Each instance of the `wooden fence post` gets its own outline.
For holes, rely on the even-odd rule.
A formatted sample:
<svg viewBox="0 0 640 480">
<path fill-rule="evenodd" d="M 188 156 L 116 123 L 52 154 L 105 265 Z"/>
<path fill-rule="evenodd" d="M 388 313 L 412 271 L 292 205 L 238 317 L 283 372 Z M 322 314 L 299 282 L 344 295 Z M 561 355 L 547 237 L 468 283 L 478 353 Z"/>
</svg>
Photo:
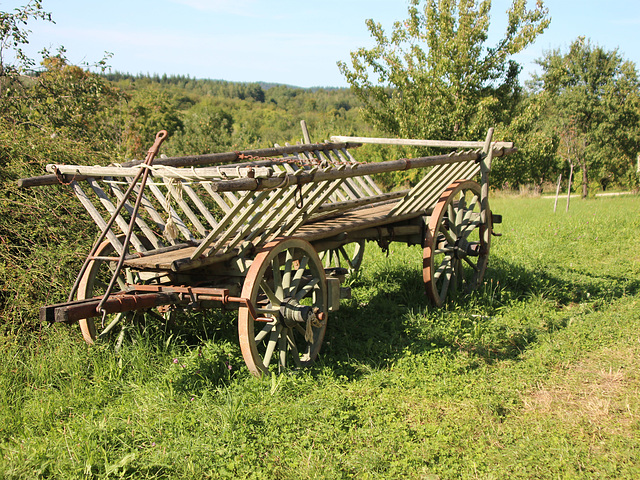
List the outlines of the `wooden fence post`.
<svg viewBox="0 0 640 480">
<path fill-rule="evenodd" d="M 568 190 L 567 197 L 566 210 L 564 211 L 568 212 L 570 200 L 571 192 L 571 188 L 573 169 L 574 167 L 572 163 L 570 166 L 570 173 L 568 183 Z"/>
<path fill-rule="evenodd" d="M 557 185 L 555 200 L 554 205 L 554 213 L 556 212 L 559 194 L 561 182 L 562 174 L 560 174 L 558 178 Z"/>
</svg>

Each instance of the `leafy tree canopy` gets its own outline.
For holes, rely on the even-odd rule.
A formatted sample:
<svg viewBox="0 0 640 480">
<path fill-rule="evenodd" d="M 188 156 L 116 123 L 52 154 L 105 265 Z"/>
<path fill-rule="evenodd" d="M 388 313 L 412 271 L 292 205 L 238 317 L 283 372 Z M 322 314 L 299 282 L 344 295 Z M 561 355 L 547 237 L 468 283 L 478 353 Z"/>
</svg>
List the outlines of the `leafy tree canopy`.
<svg viewBox="0 0 640 480">
<path fill-rule="evenodd" d="M 517 79 L 520 68 L 510 57 L 527 47 L 549 24 L 548 12 L 541 0 L 537 0 L 535 8 L 527 10 L 526 0 L 514 0 L 508 12 L 508 23 L 504 36 L 492 47 L 486 46 L 490 21 L 491 0 L 478 2 L 473 0 L 411 0 L 407 20 L 395 23 L 391 35 L 387 35 L 379 23 L 368 19 L 367 26 L 376 43 L 372 49 L 361 48 L 351 54 L 351 68 L 344 61 L 337 64 L 355 93 L 364 103 L 365 118 L 377 127 L 395 135 L 420 138 L 482 138 L 488 125 L 507 121 L 519 97 L 520 89 Z"/>
<path fill-rule="evenodd" d="M 547 105 L 544 121 L 549 124 L 548 129 L 561 138 L 559 154 L 567 161 L 580 167 L 582 175 L 583 196 L 587 196 L 590 178 L 597 179 L 603 186 L 612 181 L 627 183 L 636 177 L 632 174 L 636 156 L 640 148 L 640 86 L 635 64 L 622 58 L 617 50 L 608 51 L 580 36 L 570 47 L 566 53 L 556 50 L 548 52 L 538 62 L 544 72 L 534 79 L 533 86 L 539 95 L 544 97 Z"/>
</svg>

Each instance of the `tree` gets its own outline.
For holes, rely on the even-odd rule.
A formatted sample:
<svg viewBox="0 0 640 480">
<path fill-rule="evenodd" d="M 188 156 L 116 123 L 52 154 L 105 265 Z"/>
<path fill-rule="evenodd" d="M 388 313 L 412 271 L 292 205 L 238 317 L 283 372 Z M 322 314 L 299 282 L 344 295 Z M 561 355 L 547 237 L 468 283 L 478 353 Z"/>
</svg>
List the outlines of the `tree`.
<svg viewBox="0 0 640 480">
<path fill-rule="evenodd" d="M 640 92 L 637 72 L 634 63 L 622 59 L 617 50 L 607 51 L 580 36 L 564 55 L 559 49 L 548 52 L 537 62 L 543 69 L 541 76 L 535 78 L 535 86 L 549 97 L 549 111 L 552 111 L 556 131 L 561 139 L 559 154 L 568 161 L 578 165 L 582 172 L 582 197 L 587 197 L 590 178 L 598 178 L 604 189 L 609 182 L 628 182 L 640 144 Z"/>
<path fill-rule="evenodd" d="M 542 191 L 543 183 L 554 180 L 560 171 L 560 162 L 558 158 L 558 151 L 559 139 L 549 120 L 550 116 L 548 109 L 547 96 L 543 93 L 525 95 L 516 110 L 512 120 L 501 132 L 506 139 L 517 141 L 518 151 L 512 155 L 494 158 L 492 166 L 492 182 L 507 188 L 515 188 L 521 185 L 532 184 L 537 191 Z"/>
<path fill-rule="evenodd" d="M 51 134 L 62 135 L 74 140 L 82 140 L 100 149 L 111 148 L 117 141 L 113 115 L 125 95 L 118 89 L 113 87 L 101 77 L 75 65 L 69 64 L 62 47 L 57 55 L 46 54 L 41 64 L 45 70 L 31 80 L 31 85 L 23 90 L 21 113 L 16 112 L 16 119 L 22 117 L 23 124 L 39 128 Z"/>
<path fill-rule="evenodd" d="M 386 35 L 379 23 L 369 19 L 366 24 L 377 45 L 371 49 L 361 48 L 351 54 L 351 69 L 343 61 L 337 64 L 354 92 L 364 103 L 364 117 L 375 126 L 395 135 L 413 137 L 458 139 L 483 137 L 488 125 L 507 122 L 520 97 L 520 87 L 517 79 L 520 68 L 510 57 L 527 47 L 549 24 L 548 11 L 540 0 L 532 10 L 526 9 L 526 0 L 514 0 L 508 12 L 508 25 L 503 38 L 493 47 L 484 46 L 488 36 L 491 2 L 487 0 L 478 3 L 474 0 L 411 0 L 407 20 L 395 23 L 391 36 Z"/>
<path fill-rule="evenodd" d="M 183 117 L 183 126 L 170 140 L 167 145 L 167 154 L 172 155 L 197 155 L 225 151 L 230 149 L 233 130 L 233 119 L 231 114 L 206 99 L 188 110 Z"/>
<path fill-rule="evenodd" d="M 136 89 L 123 112 L 123 117 L 121 121 L 123 125 L 122 139 L 124 158 L 144 158 L 145 153 L 159 130 L 166 130 L 170 138 L 184 127 L 182 120 L 172 102 L 173 98 L 165 91 L 153 86 L 148 86 L 141 89 Z"/>
<path fill-rule="evenodd" d="M 33 67 L 35 64 L 32 59 L 26 56 L 22 50 L 21 46 L 28 44 L 28 38 L 30 31 L 26 27 L 29 20 L 37 20 L 39 19 L 52 22 L 51 14 L 42 10 L 41 1 L 37 0 L 29 0 L 25 6 L 13 9 L 13 12 L 0 12 L 0 78 L 7 75 L 16 74 L 23 70 Z M 11 64 L 7 65 L 5 61 L 5 53 L 11 49 L 14 53 L 16 64 Z"/>
</svg>

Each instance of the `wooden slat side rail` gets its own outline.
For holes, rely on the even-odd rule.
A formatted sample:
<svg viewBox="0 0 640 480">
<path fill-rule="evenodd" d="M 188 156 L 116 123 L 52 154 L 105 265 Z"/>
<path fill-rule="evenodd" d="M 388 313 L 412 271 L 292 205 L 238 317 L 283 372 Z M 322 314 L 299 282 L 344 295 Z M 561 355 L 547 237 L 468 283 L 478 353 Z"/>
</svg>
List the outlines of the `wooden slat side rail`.
<svg viewBox="0 0 640 480">
<path fill-rule="evenodd" d="M 221 209 L 225 212 L 229 212 L 231 208 L 220 194 L 212 190 L 211 184 L 207 182 L 202 182 L 202 186 Z"/>
<path fill-rule="evenodd" d="M 460 179 L 470 179 L 479 173 L 480 167 L 475 162 L 441 165 L 434 167 L 427 173 L 419 183 L 415 185 L 401 201 L 396 205 L 391 214 L 401 214 L 416 210 L 422 210 L 430 206 L 437 201 L 443 191 L 453 182 Z"/>
<path fill-rule="evenodd" d="M 110 218 L 115 213 L 116 209 L 116 205 L 113 204 L 105 192 L 94 178 L 89 178 L 86 180 L 107 212 Z M 138 252 L 145 252 L 146 249 L 136 234 L 133 231 L 130 238 L 131 243 Z M 116 216 L 115 220 L 122 233 L 126 233 L 128 229 L 129 223 L 120 213 Z"/>
<path fill-rule="evenodd" d="M 308 184 L 303 186 L 299 191 L 297 187 L 290 187 L 288 193 L 283 197 L 281 202 L 268 216 L 267 221 L 262 229 L 257 229 L 253 231 L 246 237 L 246 241 L 243 246 L 243 251 L 249 247 L 260 246 L 268 243 L 271 239 L 281 235 L 294 218 L 298 215 L 299 205 L 296 200 L 296 196 L 301 196 L 304 203 L 308 202 L 310 192 L 316 191 L 314 184 Z"/>
<path fill-rule="evenodd" d="M 363 176 L 353 177 L 352 181 L 355 185 L 359 193 L 359 197 L 371 196 L 376 194 L 367 181 Z M 356 163 L 355 160 L 343 156 L 340 150 L 332 150 L 327 153 L 334 163 L 340 164 L 341 163 Z"/>
<path fill-rule="evenodd" d="M 261 231 L 266 224 L 270 212 L 278 208 L 276 206 L 282 198 L 287 193 L 287 189 L 281 188 L 271 192 L 262 204 L 258 206 L 250 217 L 240 225 L 232 240 L 224 246 L 224 251 L 234 248 L 249 235 L 254 231 Z M 212 249 L 208 256 L 216 251 Z M 223 236 L 220 242 L 226 241 Z"/>
<path fill-rule="evenodd" d="M 205 255 L 205 253 L 212 243 L 232 227 L 236 223 L 238 219 L 248 215 L 247 214 L 248 209 L 244 209 L 242 208 L 250 202 L 255 202 L 255 194 L 252 192 L 246 192 L 237 204 L 233 206 L 221 221 L 219 222 L 217 227 L 208 234 L 197 248 L 192 255 L 192 259 Z M 260 192 L 260 197 L 265 198 L 269 192 Z"/>
<path fill-rule="evenodd" d="M 343 192 L 347 199 L 355 200 L 365 195 L 362 192 L 359 188 L 355 180 L 358 177 L 346 179 L 341 186 L 340 190 Z M 330 150 L 322 152 L 314 149 L 313 153 L 317 161 L 329 164 L 338 165 L 341 163 L 330 157 Z"/>
<path fill-rule="evenodd" d="M 176 245 L 178 242 L 173 238 L 165 238 L 161 236 L 165 230 L 165 221 L 147 195 L 143 193 L 141 201 L 141 205 L 151 221 L 154 222 L 159 233 L 157 235 L 157 242 L 163 244 L 165 241 L 171 245 Z M 115 182 L 111 186 L 117 196 L 120 198 L 124 195 Z M 138 194 L 139 190 L 136 186 L 134 189 L 134 193 Z"/>
<path fill-rule="evenodd" d="M 338 149 L 347 149 L 360 147 L 360 143 L 350 143 L 336 142 L 332 143 L 305 145 L 294 145 L 283 147 L 248 150 L 242 151 L 178 157 L 156 158 L 153 164 L 157 166 L 162 165 L 176 167 L 192 167 L 208 165 L 235 163 L 239 166 L 255 165 L 262 162 L 250 162 L 236 163 L 246 157 L 272 157 L 289 155 L 293 153 L 313 150 Z M 26 188 L 49 185 L 59 185 L 61 178 L 55 174 L 44 175 L 17 180 L 18 188 Z M 65 182 L 84 180 L 88 177 L 80 175 L 76 176 L 63 174 L 61 179 Z M 140 160 L 133 160 L 120 165 L 125 168 L 136 166 L 144 162 Z"/>
<path fill-rule="evenodd" d="M 181 181 L 173 181 L 170 179 L 165 179 L 165 186 L 170 195 L 165 200 L 171 201 L 171 197 L 180 208 L 200 235 L 199 239 L 203 237 L 207 234 L 207 230 L 202 224 L 197 216 L 183 198 L 182 191 L 178 191 L 178 189 L 184 189 Z"/>
<path fill-rule="evenodd" d="M 88 196 L 76 181 L 72 181 L 70 184 L 75 194 L 92 218 L 100 230 L 103 231 L 107 225 L 107 223 L 93 204 Z M 109 230 L 106 234 L 109 241 L 117 253 L 121 255 L 124 248 L 122 244 L 113 231 Z"/>
<path fill-rule="evenodd" d="M 315 190 L 315 194 L 309 198 L 310 205 L 305 212 L 293 218 L 293 222 L 286 226 L 285 236 L 293 236 L 299 227 L 305 223 L 310 216 L 314 214 L 321 205 L 325 204 L 327 199 L 332 195 L 333 191 L 337 189 L 344 180 L 342 178 L 337 180 L 320 182 L 318 186 Z"/>
<path fill-rule="evenodd" d="M 174 224 L 182 235 L 187 241 L 191 241 L 195 239 L 194 237 L 176 211 L 166 199 L 166 195 L 161 192 L 157 185 L 151 183 L 146 186 L 172 220 Z M 138 194 L 140 189 L 135 187 L 134 191 Z M 165 224 L 165 233 L 167 229 L 167 221 Z"/>
<path fill-rule="evenodd" d="M 303 201 L 303 208 L 300 208 L 297 202 L 291 202 L 279 215 L 272 223 L 270 227 L 260 238 L 258 242 L 252 242 L 257 246 L 267 243 L 280 236 L 285 235 L 290 235 L 293 225 L 297 222 L 304 219 L 318 207 L 318 205 L 331 196 L 341 186 L 342 180 L 341 179 L 330 182 L 323 182 L 304 185 L 301 190 Z M 338 168 L 345 168 L 343 166 Z"/>
<path fill-rule="evenodd" d="M 197 208 L 200 213 L 206 220 L 210 226 L 210 227 L 215 228 L 218 223 L 214 217 L 211 213 L 209 209 L 203 202 L 191 186 L 186 182 L 182 182 L 182 188 L 187 194 L 191 200 Z"/>
<path fill-rule="evenodd" d="M 136 225 L 144 235 L 154 249 L 163 248 L 165 245 L 157 235 L 153 231 L 141 216 L 141 212 L 139 211 L 136 217 Z M 118 183 L 112 182 L 110 178 L 106 178 L 105 181 L 108 185 L 116 200 L 119 202 L 124 198 L 124 194 L 117 184 Z M 124 207 L 130 216 L 133 212 L 133 207 L 129 202 L 125 202 Z M 157 229 L 158 227 L 161 232 L 163 227 L 156 224 Z M 144 207 L 144 201 L 140 204 Z"/>
<path fill-rule="evenodd" d="M 361 178 L 366 181 L 367 184 L 378 194 L 382 194 L 383 192 L 377 184 L 370 175 L 363 175 Z M 355 159 L 350 152 L 346 149 L 340 149 L 343 155 L 347 158 L 353 163 L 357 163 Z"/>
<path fill-rule="evenodd" d="M 110 166 L 93 166 L 48 164 L 45 169 L 50 172 L 56 172 L 63 175 L 70 175 L 89 176 L 98 178 L 103 177 L 132 177 L 138 174 L 140 168 L 147 168 L 151 177 L 166 179 L 177 179 L 197 181 L 202 180 L 220 180 L 230 178 L 258 177 L 267 178 L 273 175 L 273 169 L 267 166 L 263 167 L 246 167 L 228 166 L 200 168 L 177 168 L 166 166 L 138 166 L 132 167 Z"/>
</svg>

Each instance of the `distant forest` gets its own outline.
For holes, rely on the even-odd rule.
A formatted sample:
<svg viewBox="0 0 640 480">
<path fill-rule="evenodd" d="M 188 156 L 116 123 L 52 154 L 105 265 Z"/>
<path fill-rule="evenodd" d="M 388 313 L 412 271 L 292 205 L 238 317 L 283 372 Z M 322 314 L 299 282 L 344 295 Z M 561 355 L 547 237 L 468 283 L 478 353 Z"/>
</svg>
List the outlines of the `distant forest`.
<svg viewBox="0 0 640 480">
<path fill-rule="evenodd" d="M 134 75 L 117 72 L 101 74 L 110 84 L 127 94 L 129 110 L 141 120 L 136 129 L 141 138 L 149 139 L 160 128 L 168 129 L 171 139 L 164 148 L 170 154 L 198 154 L 231 149 L 244 149 L 273 146 L 275 142 L 295 142 L 301 140 L 300 120 L 304 119 L 308 124 L 313 141 L 323 141 L 333 134 L 360 135 L 372 133 L 372 129 L 365 124 L 358 110 L 362 105 L 349 88 L 305 88 L 269 83 L 247 83 L 193 78 L 181 75 Z M 133 149 L 127 150 L 127 155 L 139 155 L 143 152 Z"/>
</svg>

